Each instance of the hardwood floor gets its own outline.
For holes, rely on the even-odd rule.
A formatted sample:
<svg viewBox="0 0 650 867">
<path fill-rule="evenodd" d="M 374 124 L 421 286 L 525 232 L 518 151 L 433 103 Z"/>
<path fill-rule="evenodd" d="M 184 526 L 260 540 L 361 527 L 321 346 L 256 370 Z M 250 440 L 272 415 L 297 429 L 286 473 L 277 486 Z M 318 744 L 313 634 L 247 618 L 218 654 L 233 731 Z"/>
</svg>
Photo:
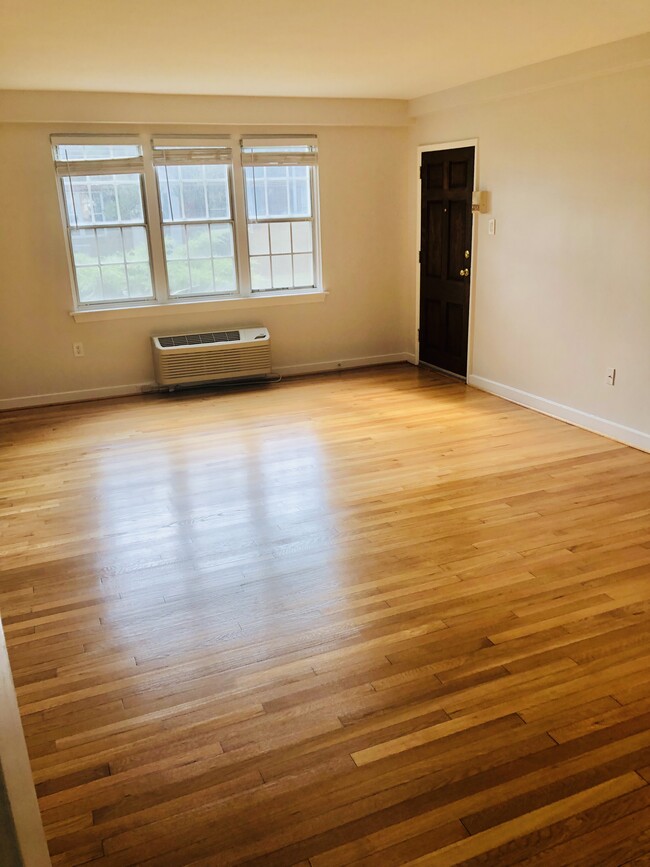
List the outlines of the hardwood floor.
<svg viewBox="0 0 650 867">
<path fill-rule="evenodd" d="M 650 859 L 650 456 L 424 371 L 395 367 L 293 380 L 257 389 L 144 397 L 2 414 L 0 605 L 40 806 L 54 864 L 141 865 L 479 865 L 642 865 Z"/>
</svg>

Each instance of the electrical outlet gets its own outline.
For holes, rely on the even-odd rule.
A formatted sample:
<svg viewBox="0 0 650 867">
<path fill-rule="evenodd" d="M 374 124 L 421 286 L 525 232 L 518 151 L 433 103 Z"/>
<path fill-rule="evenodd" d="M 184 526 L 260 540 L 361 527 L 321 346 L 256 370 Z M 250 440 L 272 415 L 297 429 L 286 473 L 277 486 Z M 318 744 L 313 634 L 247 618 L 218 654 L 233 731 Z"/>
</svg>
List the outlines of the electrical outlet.
<svg viewBox="0 0 650 867">
<path fill-rule="evenodd" d="M 85 354 L 83 343 L 79 342 L 75 342 L 73 345 L 73 353 L 75 357 L 83 357 Z"/>
<path fill-rule="evenodd" d="M 491 235 L 495 235 L 496 231 L 496 220 L 493 218 L 488 221 L 488 234 Z"/>
<path fill-rule="evenodd" d="M 610 386 L 614 386 L 616 377 L 616 368 L 608 368 L 606 375 L 606 384 Z"/>
</svg>

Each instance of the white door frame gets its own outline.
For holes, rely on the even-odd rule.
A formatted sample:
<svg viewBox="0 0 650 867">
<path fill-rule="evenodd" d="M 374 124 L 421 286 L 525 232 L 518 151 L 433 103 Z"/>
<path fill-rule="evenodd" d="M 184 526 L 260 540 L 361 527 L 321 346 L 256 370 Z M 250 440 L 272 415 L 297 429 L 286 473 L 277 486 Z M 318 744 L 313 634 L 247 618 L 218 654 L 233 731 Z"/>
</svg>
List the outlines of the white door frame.
<svg viewBox="0 0 650 867">
<path fill-rule="evenodd" d="M 420 324 L 420 269 L 419 258 L 421 238 L 421 180 L 419 176 L 423 153 L 435 151 L 471 147 L 475 149 L 473 190 L 478 190 L 479 174 L 478 170 L 479 164 L 479 142 L 478 138 L 422 145 L 417 148 L 417 163 L 416 172 L 417 193 L 416 238 L 416 293 L 414 337 L 415 343 L 415 363 L 419 364 L 419 348 L 418 331 Z M 467 376 L 471 375 L 472 369 L 474 318 L 474 303 L 476 279 L 476 270 L 475 266 L 477 249 L 478 224 L 477 215 L 473 213 L 472 230 L 472 253 L 470 277 L 470 288 L 468 338 Z"/>
</svg>

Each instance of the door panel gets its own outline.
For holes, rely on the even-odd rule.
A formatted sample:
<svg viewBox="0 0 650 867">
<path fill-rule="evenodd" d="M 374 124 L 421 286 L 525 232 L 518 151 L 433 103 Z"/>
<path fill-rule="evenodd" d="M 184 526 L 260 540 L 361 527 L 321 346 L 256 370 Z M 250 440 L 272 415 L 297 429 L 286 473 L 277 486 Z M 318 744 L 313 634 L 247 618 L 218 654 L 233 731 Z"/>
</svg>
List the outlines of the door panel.
<svg viewBox="0 0 650 867">
<path fill-rule="evenodd" d="M 426 335 L 428 343 L 437 347 L 440 343 L 440 336 L 442 332 L 442 306 L 441 302 L 435 299 L 431 299 L 428 303 L 426 322 Z"/>
<path fill-rule="evenodd" d="M 429 168 L 425 178 L 423 174 L 423 179 L 426 183 L 428 189 L 433 190 L 443 187 L 444 165 L 441 161 L 440 163 L 432 163 Z"/>
<path fill-rule="evenodd" d="M 446 313 L 446 319 L 445 328 L 447 339 L 447 351 L 453 356 L 458 356 L 462 353 L 463 347 L 463 308 L 461 304 L 446 303 L 445 307 Z"/>
<path fill-rule="evenodd" d="M 449 204 L 449 227 L 448 242 L 449 246 L 448 261 L 448 278 L 458 284 L 464 279 L 460 275 L 460 271 L 465 269 L 466 263 L 464 253 L 467 248 L 466 241 L 467 204 L 464 200 L 456 201 L 451 200 Z"/>
<path fill-rule="evenodd" d="M 472 228 L 471 201 L 474 172 L 474 147 L 423 153 L 421 173 L 421 255 L 420 278 L 420 359 L 448 371 L 464 376 L 467 369 L 467 354 Z"/>
<path fill-rule="evenodd" d="M 468 184 L 468 164 L 467 160 L 458 161 L 450 160 L 449 165 L 449 189 L 465 189 Z"/>
<path fill-rule="evenodd" d="M 443 238 L 442 234 L 443 220 L 443 205 L 442 201 L 433 201 L 428 203 L 427 210 L 428 229 L 427 240 L 427 254 L 426 258 L 427 276 L 438 278 L 442 277 L 443 249 Z"/>
</svg>

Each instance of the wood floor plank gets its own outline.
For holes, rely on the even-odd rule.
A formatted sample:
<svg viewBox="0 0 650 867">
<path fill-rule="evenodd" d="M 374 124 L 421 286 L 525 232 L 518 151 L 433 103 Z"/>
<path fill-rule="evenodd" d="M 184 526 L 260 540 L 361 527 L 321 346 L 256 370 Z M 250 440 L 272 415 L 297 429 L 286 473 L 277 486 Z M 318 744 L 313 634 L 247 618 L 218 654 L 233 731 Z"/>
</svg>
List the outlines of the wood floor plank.
<svg viewBox="0 0 650 867">
<path fill-rule="evenodd" d="M 105 867 L 251 865 L 390 867 L 403 864 L 614 865 L 648 863 L 650 811 L 650 456 L 407 364 L 287 380 L 280 385 L 185 392 L 0 413 L 0 605 L 28 748 L 53 864 Z"/>
</svg>

